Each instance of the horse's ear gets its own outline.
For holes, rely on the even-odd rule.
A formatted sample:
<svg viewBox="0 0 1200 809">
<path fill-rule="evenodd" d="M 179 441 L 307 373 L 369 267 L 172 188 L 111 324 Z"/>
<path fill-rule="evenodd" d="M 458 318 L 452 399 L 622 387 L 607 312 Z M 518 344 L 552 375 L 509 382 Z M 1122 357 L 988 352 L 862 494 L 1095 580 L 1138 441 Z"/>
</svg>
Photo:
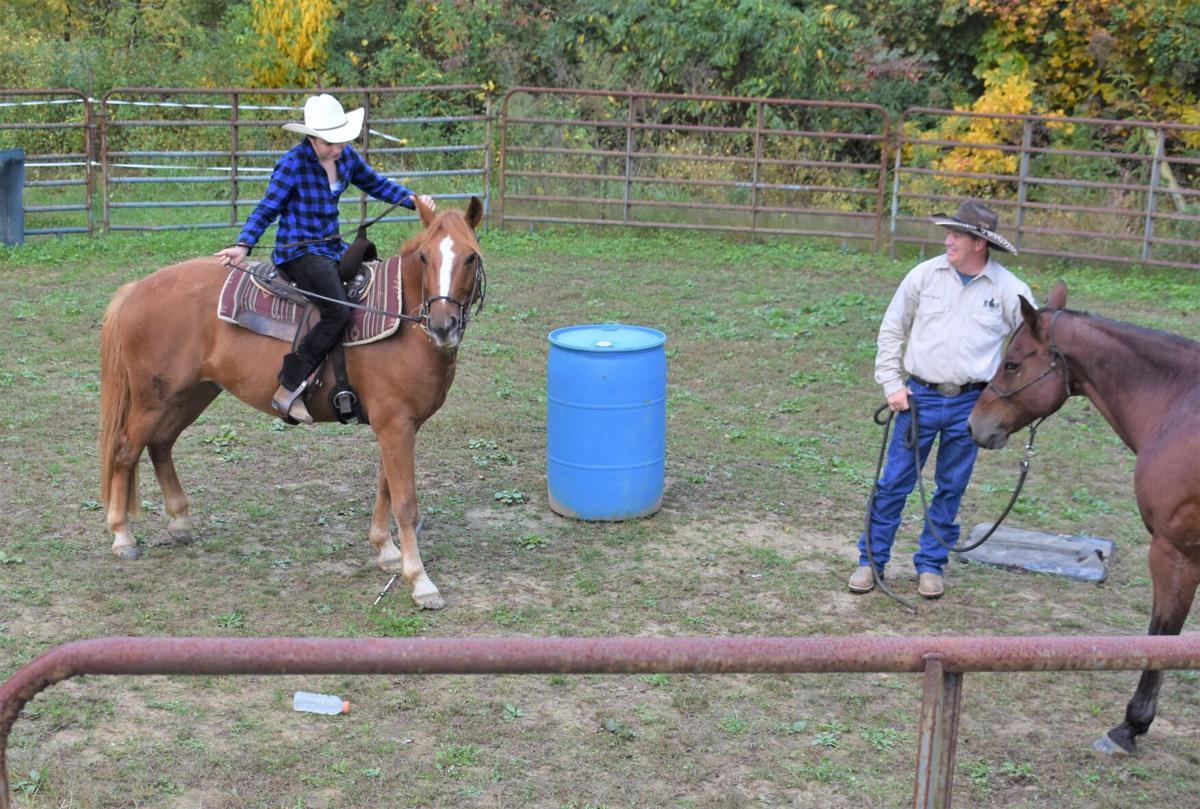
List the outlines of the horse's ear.
<svg viewBox="0 0 1200 809">
<path fill-rule="evenodd" d="M 1055 283 L 1050 293 L 1047 302 L 1047 308 L 1056 310 L 1064 308 L 1066 304 L 1068 291 L 1064 281 L 1060 280 Z"/>
<path fill-rule="evenodd" d="M 1040 322 L 1038 316 L 1038 311 L 1034 304 L 1023 296 L 1019 296 L 1020 310 L 1026 326 L 1035 337 L 1039 337 Z"/>
<path fill-rule="evenodd" d="M 473 230 L 477 228 L 483 217 L 483 205 L 480 199 L 473 195 L 466 209 L 465 216 L 467 222 Z"/>
<path fill-rule="evenodd" d="M 432 222 L 436 215 L 434 211 L 425 204 L 419 196 L 414 196 L 413 199 L 416 209 L 423 226 L 428 227 Z"/>
</svg>

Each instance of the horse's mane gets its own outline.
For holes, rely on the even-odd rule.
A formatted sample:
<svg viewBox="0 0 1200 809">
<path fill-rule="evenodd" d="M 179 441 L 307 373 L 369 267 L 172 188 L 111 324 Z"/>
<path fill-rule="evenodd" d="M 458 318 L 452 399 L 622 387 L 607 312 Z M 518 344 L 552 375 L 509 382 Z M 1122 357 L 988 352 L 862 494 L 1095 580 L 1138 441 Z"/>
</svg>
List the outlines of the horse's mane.
<svg viewBox="0 0 1200 809">
<path fill-rule="evenodd" d="M 1089 343 L 1096 350 L 1087 352 L 1099 358 L 1103 356 L 1108 373 L 1121 373 L 1125 379 L 1143 378 L 1153 384 L 1161 384 L 1161 379 L 1180 381 L 1200 377 L 1200 343 L 1176 334 L 1086 312 L 1064 309 L 1064 313 L 1075 316 L 1081 324 L 1092 330 Z"/>
<path fill-rule="evenodd" d="M 1200 352 L 1200 343 L 1187 337 L 1163 330 L 1139 325 L 1126 321 L 1113 319 L 1090 312 L 1063 308 L 1062 312 L 1084 319 L 1104 332 L 1124 336 L 1130 336 L 1156 344 L 1160 344 L 1167 350 Z"/>
</svg>

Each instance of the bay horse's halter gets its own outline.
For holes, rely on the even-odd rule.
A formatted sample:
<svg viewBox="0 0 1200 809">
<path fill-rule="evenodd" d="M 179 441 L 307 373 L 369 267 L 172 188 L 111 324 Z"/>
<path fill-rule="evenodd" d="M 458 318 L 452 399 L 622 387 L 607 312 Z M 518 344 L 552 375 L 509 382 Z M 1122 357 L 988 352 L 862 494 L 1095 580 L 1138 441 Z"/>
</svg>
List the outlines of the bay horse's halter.
<svg viewBox="0 0 1200 809">
<path fill-rule="evenodd" d="M 475 273 L 470 294 L 465 301 L 449 296 L 436 296 L 428 299 L 422 291 L 423 299 L 416 315 L 406 315 L 405 317 L 418 323 L 428 336 L 432 336 L 429 327 L 430 306 L 437 301 L 446 301 L 458 307 L 459 312 L 458 323 L 458 338 L 461 339 L 470 320 L 483 309 L 486 295 L 486 277 L 482 258 L 476 253 L 475 260 Z"/>
<path fill-rule="evenodd" d="M 1049 349 L 1050 359 L 1048 367 L 1030 381 L 1008 392 L 1003 392 L 995 385 L 993 381 L 989 381 L 987 386 L 996 396 L 1000 400 L 1011 408 L 1010 398 L 1032 386 L 1058 369 L 1061 361 L 1062 375 L 1067 395 L 1071 396 L 1071 386 L 1069 366 L 1065 356 L 1057 346 L 1054 335 L 1057 321 L 1063 310 L 1059 309 L 1053 313 L 1049 333 Z M 1045 419 L 1044 416 L 1038 423 Z"/>
</svg>

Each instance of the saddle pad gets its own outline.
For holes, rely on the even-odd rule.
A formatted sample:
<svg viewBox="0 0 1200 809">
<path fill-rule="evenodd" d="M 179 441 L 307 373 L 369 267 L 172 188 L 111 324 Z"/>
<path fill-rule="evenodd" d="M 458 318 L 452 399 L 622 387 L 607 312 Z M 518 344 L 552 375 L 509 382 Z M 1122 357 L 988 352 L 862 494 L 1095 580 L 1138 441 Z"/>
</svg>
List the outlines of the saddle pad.
<svg viewBox="0 0 1200 809">
<path fill-rule="evenodd" d="M 287 341 L 292 341 L 298 327 L 304 306 L 273 293 L 256 275 L 264 274 L 269 265 L 258 262 L 249 264 L 246 269 L 232 268 L 222 288 L 219 298 L 217 315 L 219 319 L 242 326 L 260 334 Z M 402 299 L 399 255 L 382 261 L 368 262 L 363 266 L 371 275 L 361 298 L 354 302 L 375 311 L 351 308 L 351 317 L 343 334 L 343 345 L 352 346 L 378 341 L 395 333 L 401 324 Z"/>
</svg>

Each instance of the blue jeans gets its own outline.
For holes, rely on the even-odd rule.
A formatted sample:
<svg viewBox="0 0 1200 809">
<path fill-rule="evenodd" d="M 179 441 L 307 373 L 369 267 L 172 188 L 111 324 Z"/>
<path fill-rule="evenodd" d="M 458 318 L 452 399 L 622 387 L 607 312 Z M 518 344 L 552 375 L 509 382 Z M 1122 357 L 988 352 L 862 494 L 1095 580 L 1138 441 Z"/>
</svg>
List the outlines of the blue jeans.
<svg viewBox="0 0 1200 809">
<path fill-rule="evenodd" d="M 917 405 L 919 456 L 922 469 L 932 448 L 935 438 L 939 439 L 935 475 L 936 489 L 929 503 L 928 517 L 920 536 L 919 549 L 912 559 L 917 572 L 941 573 L 950 553 L 933 534 L 934 529 L 947 545 L 953 546 L 960 536 L 956 516 L 979 449 L 967 431 L 967 420 L 981 391 L 970 391 L 949 398 L 911 381 L 909 386 Z M 914 410 L 910 409 L 896 413 L 885 465 L 880 477 L 870 516 L 871 552 L 878 571 L 891 559 L 891 550 L 907 498 L 915 486 L 919 469 L 915 464 L 913 448 L 905 443 Z M 863 532 L 859 539 L 860 566 L 869 564 Z"/>
</svg>

